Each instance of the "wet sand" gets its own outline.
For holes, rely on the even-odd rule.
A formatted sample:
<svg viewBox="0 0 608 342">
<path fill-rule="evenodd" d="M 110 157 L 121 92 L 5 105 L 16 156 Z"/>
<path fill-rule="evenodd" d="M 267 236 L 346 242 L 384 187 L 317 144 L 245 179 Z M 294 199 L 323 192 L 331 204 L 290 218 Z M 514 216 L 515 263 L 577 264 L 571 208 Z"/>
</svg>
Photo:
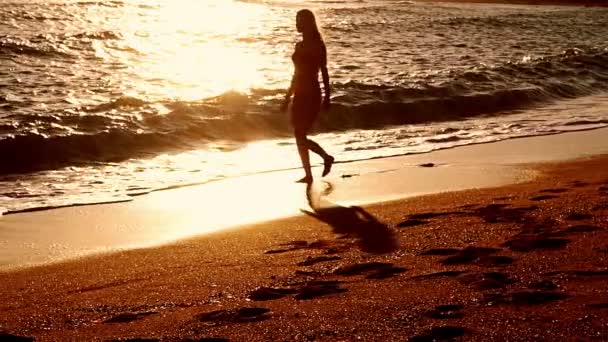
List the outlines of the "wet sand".
<svg viewBox="0 0 608 342">
<path fill-rule="evenodd" d="M 313 208 L 302 216 L 273 221 L 155 248 L 128 251 L 3 273 L 0 288 L 0 329 L 13 336 L 34 337 L 41 341 L 157 341 L 337 341 L 422 341 L 445 340 L 490 341 L 600 341 L 608 338 L 608 155 L 563 162 L 531 165 L 540 175 L 532 180 L 513 185 L 430 195 L 360 207 L 338 204 L 322 194 L 323 187 L 310 192 Z M 238 215 L 240 209 L 234 206 L 232 215 Z"/>
</svg>

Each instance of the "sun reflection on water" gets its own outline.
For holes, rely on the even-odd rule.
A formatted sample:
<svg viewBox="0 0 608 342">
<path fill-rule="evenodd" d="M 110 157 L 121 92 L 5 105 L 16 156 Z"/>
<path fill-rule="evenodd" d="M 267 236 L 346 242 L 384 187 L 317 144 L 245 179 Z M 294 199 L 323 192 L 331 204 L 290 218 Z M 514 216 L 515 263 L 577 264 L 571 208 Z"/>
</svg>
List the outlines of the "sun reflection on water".
<svg viewBox="0 0 608 342">
<path fill-rule="evenodd" d="M 119 21 L 124 31 L 123 43 L 143 54 L 134 59 L 132 54 L 123 53 L 121 59 L 129 59 L 130 72 L 136 75 L 135 81 L 123 88 L 135 88 L 134 92 L 181 100 L 194 100 L 217 95 L 230 91 L 244 92 L 252 88 L 261 88 L 268 84 L 268 80 L 283 80 L 290 71 L 284 57 L 284 52 L 275 47 L 268 49 L 265 40 L 255 38 L 261 36 L 266 37 L 274 28 L 264 19 L 272 16 L 270 10 L 264 6 L 227 0 L 209 0 L 197 2 L 186 0 L 175 0 L 171 1 L 157 1 L 156 6 L 146 5 L 156 8 L 154 18 L 141 19 L 141 10 L 126 9 Z M 268 66 L 282 66 L 270 71 Z M 277 70 L 282 70 L 281 77 L 276 77 Z"/>
</svg>

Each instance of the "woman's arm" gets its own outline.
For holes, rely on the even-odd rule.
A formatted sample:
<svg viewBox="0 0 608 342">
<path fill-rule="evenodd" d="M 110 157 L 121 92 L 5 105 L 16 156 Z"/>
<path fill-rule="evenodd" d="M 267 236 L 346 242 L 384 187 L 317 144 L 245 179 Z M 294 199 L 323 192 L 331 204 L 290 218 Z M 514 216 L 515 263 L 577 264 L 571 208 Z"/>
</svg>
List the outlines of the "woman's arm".
<svg viewBox="0 0 608 342">
<path fill-rule="evenodd" d="M 325 97 L 324 96 L 323 106 L 325 109 L 329 108 L 330 104 L 330 97 L 331 93 L 329 81 L 329 76 L 326 64 L 321 67 L 321 70 L 323 81 Z"/>
<path fill-rule="evenodd" d="M 291 98 L 294 92 L 294 88 L 296 83 L 296 74 L 295 69 L 291 79 L 290 85 L 288 89 L 284 100 L 281 106 L 281 111 L 286 112 L 288 108 Z M 296 43 L 294 50 L 295 50 L 294 54 L 295 53 L 300 49 L 300 44 L 302 43 Z"/>
<path fill-rule="evenodd" d="M 327 66 L 327 54 L 325 45 L 323 43 L 322 50 L 322 57 L 321 70 L 323 82 L 325 97 L 324 96 L 323 107 L 324 109 L 328 109 L 330 105 L 330 97 L 331 93 L 329 76 Z"/>
<path fill-rule="evenodd" d="M 288 89 L 284 100 L 281 106 L 281 111 L 285 112 L 286 111 L 287 111 L 290 101 L 294 91 L 294 87 L 296 76 L 294 71 L 294 73 L 292 77 L 290 85 Z"/>
</svg>

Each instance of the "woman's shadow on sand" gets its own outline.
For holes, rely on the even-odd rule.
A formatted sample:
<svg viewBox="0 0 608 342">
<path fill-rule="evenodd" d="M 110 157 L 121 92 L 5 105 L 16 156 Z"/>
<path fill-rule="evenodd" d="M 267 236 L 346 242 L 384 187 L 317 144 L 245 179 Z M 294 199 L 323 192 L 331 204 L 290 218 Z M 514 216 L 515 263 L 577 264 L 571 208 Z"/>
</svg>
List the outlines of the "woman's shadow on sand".
<svg viewBox="0 0 608 342">
<path fill-rule="evenodd" d="M 379 254 L 389 253 L 396 250 L 398 246 L 393 232 L 389 229 L 387 225 L 379 221 L 372 215 L 359 206 L 351 206 L 345 207 L 322 198 L 333 191 L 333 186 L 327 182 L 322 182 L 327 186 L 321 191 L 316 191 L 312 184 L 307 185 L 306 192 L 307 199 L 312 211 L 306 210 L 301 210 L 306 214 L 319 220 L 329 225 L 333 228 L 334 233 L 356 238 L 360 249 L 365 252 Z"/>
</svg>

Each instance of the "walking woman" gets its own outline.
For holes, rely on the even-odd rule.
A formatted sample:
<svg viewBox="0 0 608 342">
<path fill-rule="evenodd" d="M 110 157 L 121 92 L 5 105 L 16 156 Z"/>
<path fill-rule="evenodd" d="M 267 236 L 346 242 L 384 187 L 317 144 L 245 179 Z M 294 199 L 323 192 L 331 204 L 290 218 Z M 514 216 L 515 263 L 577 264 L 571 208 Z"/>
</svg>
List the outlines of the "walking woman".
<svg viewBox="0 0 608 342">
<path fill-rule="evenodd" d="M 291 111 L 291 120 L 298 150 L 305 173 L 304 177 L 297 182 L 310 184 L 313 180 L 310 163 L 309 150 L 321 156 L 325 162 L 322 176 L 326 176 L 331 170 L 334 158 L 330 155 L 318 144 L 307 137 L 322 109 L 327 109 L 330 104 L 330 96 L 329 77 L 327 67 L 326 47 L 317 26 L 314 14 L 309 10 L 305 9 L 298 11 L 296 18 L 296 28 L 302 35 L 302 40 L 296 44 L 292 58 L 295 70 L 289 89 L 282 107 L 283 111 L 287 110 L 292 94 L 293 100 Z M 323 80 L 324 98 L 322 98 L 318 76 L 320 70 Z"/>
</svg>

